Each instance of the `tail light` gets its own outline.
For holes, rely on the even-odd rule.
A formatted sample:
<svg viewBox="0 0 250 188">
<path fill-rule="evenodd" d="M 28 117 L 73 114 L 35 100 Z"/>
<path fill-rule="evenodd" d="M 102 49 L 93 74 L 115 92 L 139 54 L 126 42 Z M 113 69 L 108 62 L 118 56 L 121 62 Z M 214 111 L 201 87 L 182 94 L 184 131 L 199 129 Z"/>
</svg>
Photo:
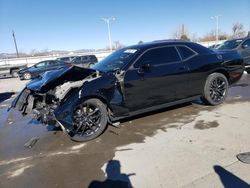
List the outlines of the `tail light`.
<svg viewBox="0 0 250 188">
<path fill-rule="evenodd" d="M 66 66 L 70 67 L 73 66 L 71 63 L 66 63 Z"/>
</svg>

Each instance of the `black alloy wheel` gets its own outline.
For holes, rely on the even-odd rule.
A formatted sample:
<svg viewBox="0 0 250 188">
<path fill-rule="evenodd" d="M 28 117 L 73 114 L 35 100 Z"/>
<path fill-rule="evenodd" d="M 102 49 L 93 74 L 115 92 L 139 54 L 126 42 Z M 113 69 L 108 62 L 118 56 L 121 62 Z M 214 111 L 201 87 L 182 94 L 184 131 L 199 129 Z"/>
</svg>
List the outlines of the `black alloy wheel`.
<svg viewBox="0 0 250 188">
<path fill-rule="evenodd" d="M 90 99 L 85 101 L 81 104 L 75 108 L 73 117 L 74 121 L 74 129 L 73 133 L 72 140 L 81 142 L 82 141 L 86 141 L 91 140 L 99 136 L 105 129 L 106 128 L 108 119 L 106 107 L 100 100 L 96 99 Z"/>
<path fill-rule="evenodd" d="M 209 75 L 206 81 L 205 87 L 204 88 L 204 92 L 202 98 L 205 103 L 212 105 L 218 105 L 224 102 L 227 96 L 228 92 L 228 81 L 226 77 L 223 74 L 219 73 L 214 73 L 210 75 Z"/>
</svg>

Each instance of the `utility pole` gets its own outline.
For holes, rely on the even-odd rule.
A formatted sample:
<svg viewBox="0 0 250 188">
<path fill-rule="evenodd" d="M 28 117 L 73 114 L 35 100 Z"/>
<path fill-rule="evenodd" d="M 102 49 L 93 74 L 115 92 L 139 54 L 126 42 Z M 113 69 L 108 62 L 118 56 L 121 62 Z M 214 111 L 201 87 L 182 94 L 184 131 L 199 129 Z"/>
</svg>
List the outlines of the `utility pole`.
<svg viewBox="0 0 250 188">
<path fill-rule="evenodd" d="M 216 21 L 216 45 L 218 43 L 219 37 L 219 17 L 223 16 L 221 15 L 215 15 L 217 16 L 212 16 L 211 19 L 215 19 Z"/>
<path fill-rule="evenodd" d="M 107 23 L 108 30 L 109 42 L 110 52 L 112 52 L 112 41 L 111 36 L 110 25 L 110 21 L 114 21 L 116 19 L 112 17 L 108 18 L 101 18 L 103 21 Z"/>
<path fill-rule="evenodd" d="M 19 54 L 17 45 L 15 35 L 14 30 L 12 30 L 12 34 L 15 46 L 16 52 L 17 57 L 19 57 Z"/>
</svg>

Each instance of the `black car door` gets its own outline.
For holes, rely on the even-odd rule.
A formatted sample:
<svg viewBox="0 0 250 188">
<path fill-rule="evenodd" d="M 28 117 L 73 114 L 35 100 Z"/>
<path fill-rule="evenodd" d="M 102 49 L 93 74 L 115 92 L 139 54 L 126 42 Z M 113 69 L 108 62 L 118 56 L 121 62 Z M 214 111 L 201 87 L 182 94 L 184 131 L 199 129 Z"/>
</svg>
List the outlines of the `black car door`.
<svg viewBox="0 0 250 188">
<path fill-rule="evenodd" d="M 185 64 L 182 63 L 179 55 L 175 46 L 159 47 L 151 49 L 147 51 L 135 62 L 134 66 L 130 67 L 127 71 L 124 78 L 124 86 L 125 104 L 130 111 L 134 111 L 149 107 L 155 106 L 161 104 L 178 100 L 185 98 L 186 94 L 187 82 L 186 76 L 187 70 Z"/>
<path fill-rule="evenodd" d="M 186 68 L 190 71 L 188 71 L 186 76 L 187 84 L 186 97 L 193 97 L 201 94 L 204 88 L 204 84 L 206 80 L 207 76 L 207 73 L 203 70 L 202 69 L 204 65 L 203 64 L 204 59 L 199 58 L 199 54 L 192 49 L 184 45 L 179 45 L 177 46 L 176 46 L 182 58 L 182 63 L 186 65 Z"/>
<path fill-rule="evenodd" d="M 250 39 L 249 39 L 245 41 L 244 41 L 241 47 L 241 53 L 244 60 L 244 62 L 246 65 L 250 65 Z"/>
</svg>

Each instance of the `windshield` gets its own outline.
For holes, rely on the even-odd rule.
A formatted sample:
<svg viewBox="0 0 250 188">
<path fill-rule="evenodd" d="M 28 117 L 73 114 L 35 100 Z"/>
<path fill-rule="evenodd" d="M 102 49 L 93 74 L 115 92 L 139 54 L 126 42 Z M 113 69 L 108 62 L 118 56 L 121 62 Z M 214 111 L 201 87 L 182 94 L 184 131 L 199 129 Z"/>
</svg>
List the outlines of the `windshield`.
<svg viewBox="0 0 250 188">
<path fill-rule="evenodd" d="M 244 40 L 239 39 L 237 40 L 226 41 L 216 49 L 221 50 L 228 50 L 233 49 L 239 46 L 239 44 Z"/>
<path fill-rule="evenodd" d="M 121 49 L 113 53 L 98 63 L 93 66 L 92 68 L 96 70 L 98 70 L 104 72 L 108 72 L 113 71 L 119 69 L 120 69 L 123 67 L 134 57 L 138 50 L 136 49 L 131 49 L 127 48 L 125 49 Z"/>
</svg>

